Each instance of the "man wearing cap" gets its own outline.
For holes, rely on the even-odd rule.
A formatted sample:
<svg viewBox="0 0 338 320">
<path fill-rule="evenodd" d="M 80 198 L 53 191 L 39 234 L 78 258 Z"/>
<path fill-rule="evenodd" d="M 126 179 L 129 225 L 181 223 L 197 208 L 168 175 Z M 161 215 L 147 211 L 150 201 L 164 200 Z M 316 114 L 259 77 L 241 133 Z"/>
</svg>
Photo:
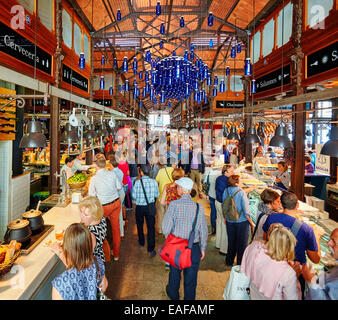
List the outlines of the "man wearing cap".
<svg viewBox="0 0 338 320">
<path fill-rule="evenodd" d="M 139 246 L 143 247 L 145 243 L 145 239 L 143 231 L 144 218 L 146 220 L 147 228 L 147 247 L 148 253 L 150 257 L 154 257 L 156 255 L 155 246 L 155 216 L 151 215 L 149 211 L 149 207 L 146 203 L 154 203 L 159 196 L 159 190 L 157 182 L 149 177 L 151 169 L 150 165 L 141 165 L 139 172 L 141 177 L 136 179 L 134 186 L 132 189 L 132 198 L 136 205 L 135 213 L 136 215 L 136 220 L 138 235 Z M 143 191 L 142 183 L 143 183 L 144 189 Z M 145 195 L 146 193 L 147 200 L 146 200 Z"/>
<path fill-rule="evenodd" d="M 163 233 L 166 237 L 171 233 L 177 237 L 188 240 L 196 213 L 196 204 L 192 199 L 190 195 L 194 182 L 189 178 L 185 177 L 175 181 L 178 186 L 178 194 L 182 197 L 178 200 L 170 202 L 170 203 L 163 219 L 162 228 Z M 208 231 L 203 208 L 200 204 L 199 209 L 199 213 L 195 229 L 195 238 L 191 253 L 192 266 L 183 270 L 184 280 L 184 300 L 194 300 L 196 295 L 197 277 L 200 261 L 204 259 L 207 243 Z M 170 270 L 168 283 L 166 290 L 168 297 L 173 300 L 179 300 L 179 292 L 181 276 L 181 270 L 180 270 L 170 265 Z"/>
</svg>

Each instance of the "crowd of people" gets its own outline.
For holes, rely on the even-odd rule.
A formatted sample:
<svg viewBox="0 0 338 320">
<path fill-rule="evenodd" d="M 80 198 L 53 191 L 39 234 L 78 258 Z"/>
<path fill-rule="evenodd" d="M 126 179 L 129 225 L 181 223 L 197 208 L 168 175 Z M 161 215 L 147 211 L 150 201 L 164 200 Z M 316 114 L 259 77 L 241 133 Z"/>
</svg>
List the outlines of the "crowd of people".
<svg viewBox="0 0 338 320">
<path fill-rule="evenodd" d="M 53 288 L 52 299 L 97 299 L 97 292 L 107 290 L 108 283 L 105 273 L 105 263 L 111 260 L 118 261 L 120 256 L 120 246 L 123 239 L 128 210 L 135 209 L 135 214 L 139 248 L 146 247 L 150 259 L 157 255 L 155 240 L 156 231 L 166 237 L 171 234 L 183 239 L 188 239 L 196 216 L 195 234 L 191 252 L 191 266 L 183 270 L 166 263 L 169 272 L 166 293 L 171 300 L 179 300 L 180 281 L 183 271 L 184 283 L 184 300 L 195 300 L 199 265 L 207 253 L 208 234 L 216 237 L 215 247 L 224 258 L 224 264 L 229 267 L 240 265 L 242 270 L 250 280 L 250 296 L 251 300 L 288 299 L 338 299 L 338 274 L 336 266 L 329 272 L 317 276 L 307 264 L 307 258 L 315 264 L 321 259 L 320 240 L 322 234 L 299 219 L 298 199 L 294 193 L 288 191 L 290 177 L 285 162 L 278 162 L 278 169 L 276 173 L 276 189 L 267 188 L 260 194 L 261 202 L 258 206 L 256 224 L 253 223 L 249 204 L 248 193 L 257 187 L 245 188 L 235 170 L 240 158 L 237 146 L 229 153 L 224 149 L 224 160 L 216 157 L 210 166 L 206 166 L 203 154 L 200 148 L 192 148 L 191 140 L 187 163 L 182 163 L 183 154 L 171 152 L 169 144 L 164 159 L 158 147 L 153 149 L 145 164 L 139 165 L 128 161 L 127 152 L 119 152 L 120 142 L 104 153 L 97 153 L 93 166 L 81 166 L 81 155 L 76 160 L 66 158 L 65 170 L 70 170 L 75 165 L 77 170 L 83 171 L 91 167 L 96 168 L 96 173 L 90 180 L 87 197 L 78 204 L 81 223 L 72 224 L 67 228 L 62 245 L 56 245 L 51 248 L 60 258 L 66 266 L 66 271 L 52 282 Z M 224 213 L 224 202 L 232 201 L 238 213 L 238 220 L 226 219 Z M 204 192 L 210 203 L 210 221 L 211 229 L 209 234 L 203 206 L 198 204 Z M 332 232 L 329 244 L 334 258 L 338 259 L 338 228 Z M 156 140 L 146 145 L 146 151 L 155 146 Z M 137 145 L 133 151 L 136 157 L 142 151 Z M 262 150 L 258 148 L 256 156 L 261 156 Z M 148 235 L 144 235 L 144 222 Z"/>
</svg>

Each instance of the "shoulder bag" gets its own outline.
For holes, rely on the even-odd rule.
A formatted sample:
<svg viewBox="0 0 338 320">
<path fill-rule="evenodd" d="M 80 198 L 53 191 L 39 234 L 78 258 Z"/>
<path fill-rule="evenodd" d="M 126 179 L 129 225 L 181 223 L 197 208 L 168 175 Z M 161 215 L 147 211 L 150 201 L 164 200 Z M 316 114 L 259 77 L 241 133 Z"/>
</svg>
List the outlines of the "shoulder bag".
<svg viewBox="0 0 338 320">
<path fill-rule="evenodd" d="M 167 171 L 167 168 L 164 168 L 167 176 L 171 183 L 173 182 L 172 177 L 171 179 Z"/>
<path fill-rule="evenodd" d="M 143 183 L 142 178 L 140 180 L 143 191 L 146 201 L 148 208 L 150 217 L 151 216 L 155 216 L 156 214 L 156 207 L 155 202 L 149 203 L 147 197 Z"/>
<path fill-rule="evenodd" d="M 164 246 L 158 250 L 160 258 L 174 267 L 180 270 L 187 268 L 191 266 L 191 250 L 194 242 L 195 236 L 195 229 L 198 217 L 199 211 L 199 205 L 200 204 L 196 203 L 196 213 L 195 218 L 193 222 L 192 229 L 189 236 L 189 239 L 184 239 L 174 236 L 171 232 L 166 239 Z"/>
</svg>

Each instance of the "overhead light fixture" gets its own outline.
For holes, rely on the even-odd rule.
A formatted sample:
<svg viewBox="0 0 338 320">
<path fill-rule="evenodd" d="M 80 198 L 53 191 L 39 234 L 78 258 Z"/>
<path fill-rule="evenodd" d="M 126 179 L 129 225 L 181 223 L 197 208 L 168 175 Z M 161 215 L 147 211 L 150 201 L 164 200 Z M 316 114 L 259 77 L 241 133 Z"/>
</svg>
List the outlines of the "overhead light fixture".
<svg viewBox="0 0 338 320">
<path fill-rule="evenodd" d="M 42 128 L 41 123 L 40 121 L 36 121 L 34 118 L 30 121 L 28 121 L 26 131 L 21 140 L 19 146 L 19 148 L 43 148 L 47 146 L 47 141 L 45 136 L 42 132 Z"/>
<path fill-rule="evenodd" d="M 239 142 L 240 138 L 238 134 L 237 129 L 235 126 L 232 126 L 230 130 L 230 132 L 228 136 L 227 137 L 228 140 L 238 140 Z"/>
<path fill-rule="evenodd" d="M 275 131 L 275 134 L 270 141 L 269 146 L 271 146 L 283 148 L 292 148 L 292 146 L 289 138 L 288 137 L 288 132 L 286 127 L 282 125 L 282 123 L 279 125 L 278 125 Z"/>
<path fill-rule="evenodd" d="M 257 134 L 255 126 L 252 123 L 248 130 L 247 135 L 245 137 L 245 143 L 248 144 L 259 144 L 261 142 L 260 139 Z"/>
<path fill-rule="evenodd" d="M 321 154 L 333 157 L 338 157 L 338 127 L 331 127 L 330 136 L 330 140 L 325 143 L 322 148 L 320 154 Z"/>
<path fill-rule="evenodd" d="M 60 140 L 66 142 L 70 143 L 68 144 L 74 143 L 78 143 L 79 139 L 76 129 L 68 123 L 67 123 L 63 132 L 61 135 Z"/>
</svg>

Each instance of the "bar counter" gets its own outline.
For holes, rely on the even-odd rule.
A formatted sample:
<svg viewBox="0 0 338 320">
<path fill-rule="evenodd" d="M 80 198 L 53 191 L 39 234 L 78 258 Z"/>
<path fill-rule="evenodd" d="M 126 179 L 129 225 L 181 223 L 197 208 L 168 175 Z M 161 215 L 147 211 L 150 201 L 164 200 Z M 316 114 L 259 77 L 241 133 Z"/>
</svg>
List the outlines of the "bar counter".
<svg viewBox="0 0 338 320">
<path fill-rule="evenodd" d="M 51 280 L 64 271 L 65 267 L 58 257 L 44 244 L 49 240 L 55 241 L 55 230 L 65 230 L 70 224 L 80 222 L 80 218 L 76 204 L 70 204 L 65 208 L 58 207 L 54 207 L 43 215 L 45 225 L 54 225 L 54 229 L 27 255 L 22 255 L 18 257 L 10 272 L 0 278 L 0 300 L 18 300 L 41 299 L 51 299 Z"/>
</svg>

